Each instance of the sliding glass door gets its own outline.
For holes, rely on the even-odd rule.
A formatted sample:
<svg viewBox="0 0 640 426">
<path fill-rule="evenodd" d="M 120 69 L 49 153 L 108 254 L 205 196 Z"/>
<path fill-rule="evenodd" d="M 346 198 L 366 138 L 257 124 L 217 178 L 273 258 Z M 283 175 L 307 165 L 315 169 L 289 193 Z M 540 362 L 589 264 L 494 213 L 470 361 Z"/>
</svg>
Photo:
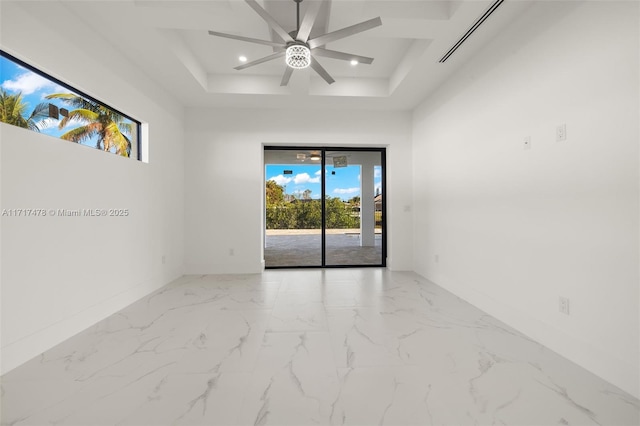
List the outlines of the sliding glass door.
<svg viewBox="0 0 640 426">
<path fill-rule="evenodd" d="M 317 153 L 306 150 L 264 150 L 265 166 L 265 236 L 264 257 L 266 267 L 296 267 L 300 266 L 317 267 L 322 266 L 322 249 L 321 156 Z"/>
<path fill-rule="evenodd" d="M 383 264 L 383 206 L 382 151 L 355 151 L 333 150 L 325 152 L 325 186 L 326 190 L 325 203 L 325 266 L 356 265 L 360 266 L 371 265 L 379 266 Z"/>
<path fill-rule="evenodd" d="M 264 157 L 265 189 L 265 234 L 264 249 L 265 267 L 270 268 L 364 266 L 385 266 L 384 202 L 383 193 L 385 184 L 384 171 L 385 149 L 286 147 L 265 147 Z"/>
</svg>

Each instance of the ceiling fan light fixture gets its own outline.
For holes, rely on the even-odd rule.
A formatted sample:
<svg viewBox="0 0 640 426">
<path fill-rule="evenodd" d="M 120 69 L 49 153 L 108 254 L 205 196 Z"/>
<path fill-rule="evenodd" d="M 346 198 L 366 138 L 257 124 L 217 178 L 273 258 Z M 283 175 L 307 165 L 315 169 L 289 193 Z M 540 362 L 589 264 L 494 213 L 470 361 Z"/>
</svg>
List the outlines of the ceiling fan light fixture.
<svg viewBox="0 0 640 426">
<path fill-rule="evenodd" d="M 329 3 L 321 0 L 316 0 L 311 3 L 302 20 L 300 20 L 300 3 L 304 0 L 292 0 L 296 5 L 296 30 L 288 32 L 277 22 L 275 18 L 260 5 L 257 0 L 244 0 L 266 23 L 272 32 L 276 34 L 282 41 L 265 40 L 208 30 L 208 34 L 214 36 L 269 46 L 274 48 L 274 53 L 233 68 L 239 71 L 270 61 L 284 57 L 287 67 L 283 75 L 280 86 L 287 86 L 294 70 L 310 67 L 328 84 L 333 84 L 335 81 L 327 71 L 316 59 L 316 55 L 345 61 L 355 60 L 360 63 L 371 64 L 375 59 L 323 48 L 328 44 L 355 35 L 382 25 L 381 17 L 374 18 L 353 25 L 317 36 L 311 36 L 317 17 L 323 13 L 328 14 L 327 10 L 321 13 L 322 5 Z M 314 49 L 314 56 L 310 54 Z"/>
<path fill-rule="evenodd" d="M 290 67 L 296 69 L 302 69 L 306 68 L 310 66 L 311 60 L 310 49 L 306 46 L 302 44 L 293 44 L 286 48 L 286 64 Z"/>
<path fill-rule="evenodd" d="M 308 158 L 313 161 L 317 161 L 321 160 L 321 156 L 317 154 L 313 154 Z"/>
</svg>

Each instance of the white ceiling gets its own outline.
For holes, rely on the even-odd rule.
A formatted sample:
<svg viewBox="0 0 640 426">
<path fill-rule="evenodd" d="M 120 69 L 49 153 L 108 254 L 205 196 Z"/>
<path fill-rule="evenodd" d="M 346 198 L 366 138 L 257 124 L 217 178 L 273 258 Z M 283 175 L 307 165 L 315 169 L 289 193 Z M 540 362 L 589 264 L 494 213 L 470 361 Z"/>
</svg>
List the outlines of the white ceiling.
<svg viewBox="0 0 640 426">
<path fill-rule="evenodd" d="M 427 96 L 472 56 L 480 53 L 483 46 L 526 9 L 527 1 L 507 0 L 445 64 L 437 62 L 488 8 L 494 0 L 452 0 L 442 1 L 420 0 L 305 0 L 302 4 L 302 17 L 310 1 L 323 1 L 312 37 L 381 16 L 383 25 L 329 44 L 326 48 L 375 58 L 373 64 L 352 66 L 348 62 L 320 57 L 319 62 L 337 81 L 330 86 L 310 69 L 295 71 L 287 87 L 279 87 L 285 65 L 282 59 L 271 61 L 240 71 L 232 69 L 240 64 L 238 57 L 243 54 L 251 61 L 273 53 L 272 47 L 208 35 L 209 30 L 268 40 L 277 40 L 261 17 L 242 0 L 152 0 L 100 1 L 59 0 L 24 4 L 31 13 L 45 17 L 60 14 L 61 9 L 84 21 L 145 73 L 188 107 L 224 107 L 277 108 L 290 107 L 314 109 L 324 108 L 410 110 Z M 293 0 L 257 0 L 288 32 L 295 29 L 295 4 Z"/>
</svg>

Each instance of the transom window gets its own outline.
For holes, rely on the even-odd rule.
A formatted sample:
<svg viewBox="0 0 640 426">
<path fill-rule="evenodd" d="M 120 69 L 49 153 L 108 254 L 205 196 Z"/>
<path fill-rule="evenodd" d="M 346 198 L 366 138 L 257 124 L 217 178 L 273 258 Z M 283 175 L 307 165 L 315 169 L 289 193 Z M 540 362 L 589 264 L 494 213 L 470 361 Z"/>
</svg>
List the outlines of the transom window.
<svg viewBox="0 0 640 426">
<path fill-rule="evenodd" d="M 0 121 L 13 125 L 121 156 L 140 160 L 140 122 L 59 80 L 52 77 L 0 49 Z"/>
</svg>

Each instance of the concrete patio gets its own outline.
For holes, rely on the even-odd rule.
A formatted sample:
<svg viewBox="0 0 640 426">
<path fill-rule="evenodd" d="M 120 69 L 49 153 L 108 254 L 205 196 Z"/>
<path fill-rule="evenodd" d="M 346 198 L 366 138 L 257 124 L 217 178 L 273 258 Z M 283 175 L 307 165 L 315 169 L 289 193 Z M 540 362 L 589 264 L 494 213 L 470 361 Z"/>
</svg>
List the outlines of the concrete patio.
<svg viewBox="0 0 640 426">
<path fill-rule="evenodd" d="M 295 230 L 266 230 L 264 256 L 266 267 L 321 266 L 321 229 L 297 229 Z M 368 265 L 382 265 L 382 238 L 381 229 L 375 229 L 375 246 L 364 247 L 360 246 L 360 229 L 326 229 L 326 266 L 349 265 L 353 266 Z"/>
</svg>

